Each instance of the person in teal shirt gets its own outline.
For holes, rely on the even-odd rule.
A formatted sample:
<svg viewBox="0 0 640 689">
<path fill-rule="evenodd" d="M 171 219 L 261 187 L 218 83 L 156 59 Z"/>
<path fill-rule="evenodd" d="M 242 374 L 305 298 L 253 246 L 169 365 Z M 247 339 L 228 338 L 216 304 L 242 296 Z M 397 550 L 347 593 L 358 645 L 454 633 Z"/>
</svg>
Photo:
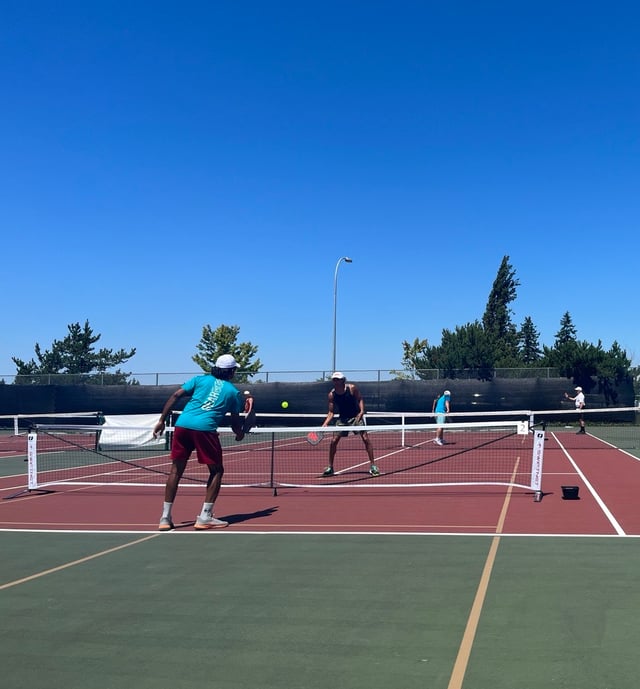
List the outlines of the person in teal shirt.
<svg viewBox="0 0 640 689">
<path fill-rule="evenodd" d="M 173 530 L 172 511 L 180 480 L 193 451 L 197 453 L 198 462 L 206 465 L 209 471 L 206 494 L 201 513 L 196 519 L 194 529 L 201 530 L 227 527 L 228 522 L 215 518 L 213 509 L 220 490 L 224 470 L 222 449 L 217 429 L 228 412 L 231 417 L 231 426 L 239 442 L 243 437 L 241 414 L 245 407 L 245 401 L 241 392 L 230 382 L 239 367 L 234 357 L 227 354 L 218 357 L 210 375 L 196 376 L 187 381 L 171 395 L 165 404 L 159 420 L 154 429 L 154 436 L 158 437 L 164 432 L 166 418 L 182 396 L 187 395 L 189 399 L 175 424 L 171 448 L 172 468 L 166 482 L 162 516 L 158 527 L 161 532 Z"/>
<path fill-rule="evenodd" d="M 446 414 L 450 413 L 450 404 L 451 394 L 449 390 L 445 390 L 441 396 L 435 400 L 432 411 L 435 415 L 438 426 L 436 432 L 436 436 L 434 440 L 435 444 L 440 445 L 444 445 L 445 443 L 443 435 L 443 430 L 446 419 Z"/>
</svg>

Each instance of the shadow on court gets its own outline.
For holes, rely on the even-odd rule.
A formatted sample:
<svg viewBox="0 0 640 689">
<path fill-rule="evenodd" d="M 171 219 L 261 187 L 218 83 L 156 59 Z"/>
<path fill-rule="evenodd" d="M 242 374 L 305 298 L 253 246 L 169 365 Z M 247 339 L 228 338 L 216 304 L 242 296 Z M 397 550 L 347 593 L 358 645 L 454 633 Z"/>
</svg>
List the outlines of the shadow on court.
<svg viewBox="0 0 640 689">
<path fill-rule="evenodd" d="M 268 508 L 248 513 L 241 513 L 229 515 L 224 515 L 223 518 L 230 525 L 267 517 L 272 516 L 277 511 L 278 507 L 270 507 Z M 173 530 L 188 529 L 194 527 L 195 523 L 195 520 L 189 520 L 178 523 L 175 523 Z"/>
<path fill-rule="evenodd" d="M 271 516 L 276 512 L 278 508 L 274 506 L 252 512 L 227 515 L 224 516 L 225 521 L 228 521 L 230 525 L 252 520 L 259 519 Z"/>
</svg>

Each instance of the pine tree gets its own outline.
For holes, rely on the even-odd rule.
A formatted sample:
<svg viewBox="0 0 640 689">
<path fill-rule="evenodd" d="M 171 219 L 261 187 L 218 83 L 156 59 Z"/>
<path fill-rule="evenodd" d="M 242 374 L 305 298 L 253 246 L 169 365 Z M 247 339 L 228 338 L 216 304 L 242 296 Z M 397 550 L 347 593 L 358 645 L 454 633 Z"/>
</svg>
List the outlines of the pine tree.
<svg viewBox="0 0 640 689">
<path fill-rule="evenodd" d="M 86 383 L 99 382 L 103 384 L 125 384 L 130 374 L 117 369 L 113 372 L 107 373 L 108 369 L 120 365 L 136 354 L 135 347 L 129 350 L 121 349 L 117 351 L 105 348 L 96 351 L 94 346 L 102 336 L 94 333 L 87 320 L 82 327 L 79 322 L 67 325 L 68 333 L 62 340 L 53 340 L 50 350 L 43 350 L 37 342 L 35 346 L 36 360 L 32 359 L 26 362 L 16 357 L 11 357 L 17 368 L 16 375 L 16 383 L 47 383 L 49 374 L 66 374 L 74 377 L 73 382 Z"/>
<path fill-rule="evenodd" d="M 201 339 L 197 346 L 198 353 L 191 358 L 204 371 L 209 372 L 213 367 L 217 358 L 222 354 L 232 354 L 240 366 L 235 378 L 236 381 L 246 381 L 252 376 L 258 373 L 263 366 L 259 359 L 252 361 L 253 357 L 257 354 L 258 348 L 249 342 L 238 343 L 237 339 L 240 331 L 239 325 L 230 326 L 222 324 L 213 330 L 209 324 L 203 327 Z"/>
<path fill-rule="evenodd" d="M 493 284 L 482 320 L 483 326 L 492 348 L 494 357 L 493 366 L 498 367 L 518 366 L 518 337 L 517 330 L 512 321 L 512 311 L 509 305 L 515 300 L 519 283 L 515 276 L 515 271 L 509 262 L 509 256 L 504 256 Z"/>
<path fill-rule="evenodd" d="M 521 328 L 518 334 L 519 344 L 519 357 L 522 363 L 527 366 L 532 365 L 540 361 L 542 354 L 539 342 L 539 333 L 534 324 L 531 317 L 527 316 L 524 320 Z"/>
<path fill-rule="evenodd" d="M 566 344 L 575 343 L 577 340 L 577 330 L 572 321 L 571 314 L 567 311 L 562 316 L 560 324 L 560 329 L 555 336 L 555 346 L 556 348 Z"/>
</svg>

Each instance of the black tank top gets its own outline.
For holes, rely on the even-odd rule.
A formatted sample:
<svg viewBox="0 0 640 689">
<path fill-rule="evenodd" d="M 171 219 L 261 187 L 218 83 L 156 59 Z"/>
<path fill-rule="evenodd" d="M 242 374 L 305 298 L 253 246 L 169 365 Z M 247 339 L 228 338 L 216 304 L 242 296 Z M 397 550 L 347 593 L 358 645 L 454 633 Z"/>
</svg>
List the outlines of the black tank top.
<svg viewBox="0 0 640 689">
<path fill-rule="evenodd" d="M 333 394 L 333 399 L 334 409 L 337 408 L 339 417 L 342 421 L 347 421 L 355 417 L 360 411 L 358 402 L 352 394 L 350 388 L 347 386 L 343 395 L 338 395 L 334 389 L 332 390 Z"/>
</svg>

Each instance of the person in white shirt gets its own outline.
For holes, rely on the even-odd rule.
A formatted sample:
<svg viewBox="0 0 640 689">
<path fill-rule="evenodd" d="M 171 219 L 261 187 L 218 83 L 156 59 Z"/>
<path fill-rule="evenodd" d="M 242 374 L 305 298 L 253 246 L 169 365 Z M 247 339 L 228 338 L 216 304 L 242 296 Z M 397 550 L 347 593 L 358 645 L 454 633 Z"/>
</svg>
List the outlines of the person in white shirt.
<svg viewBox="0 0 640 689">
<path fill-rule="evenodd" d="M 576 410 L 579 412 L 579 421 L 580 427 L 577 434 L 586 434 L 585 426 L 584 415 L 582 411 L 585 407 L 585 396 L 583 392 L 582 387 L 578 386 L 575 389 L 576 394 L 573 398 L 565 392 L 565 398 L 574 401 Z"/>
</svg>

